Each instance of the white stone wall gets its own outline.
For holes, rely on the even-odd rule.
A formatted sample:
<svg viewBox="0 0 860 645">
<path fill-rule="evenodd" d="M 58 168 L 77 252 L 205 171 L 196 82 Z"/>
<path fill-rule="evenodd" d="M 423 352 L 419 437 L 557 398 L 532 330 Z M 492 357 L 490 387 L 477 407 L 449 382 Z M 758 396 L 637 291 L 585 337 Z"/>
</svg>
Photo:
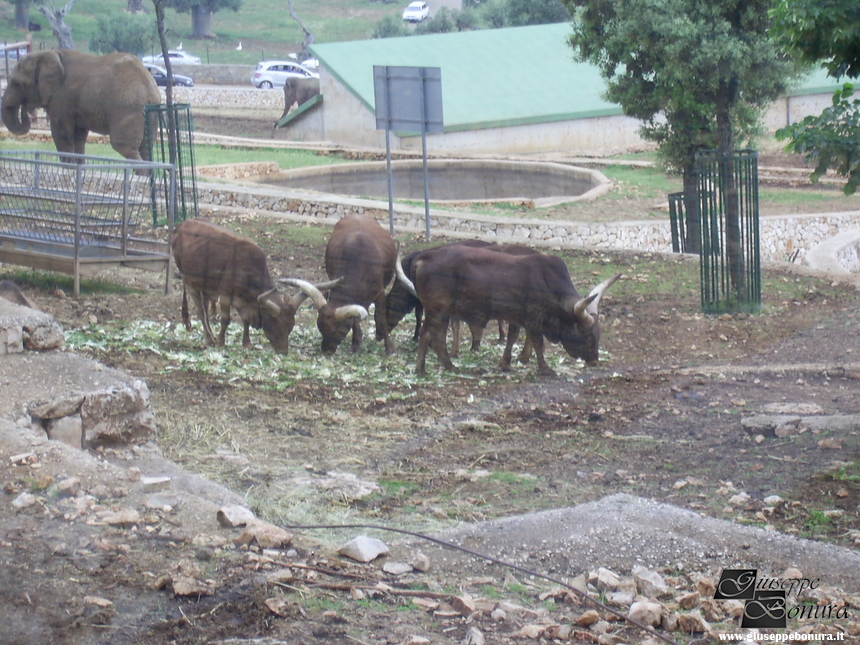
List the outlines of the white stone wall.
<svg viewBox="0 0 860 645">
<path fill-rule="evenodd" d="M 430 210 L 431 231 L 444 231 L 460 237 L 477 237 L 506 242 L 527 241 L 538 246 L 603 249 L 624 249 L 645 252 L 672 252 L 669 220 L 656 220 L 598 223 L 587 223 L 540 219 L 522 219 Z M 388 226 L 388 203 L 376 201 L 280 190 L 267 187 L 243 187 L 208 184 L 200 182 L 198 186 L 199 202 L 203 211 L 225 207 L 271 212 L 305 221 L 332 225 L 348 213 L 369 213 Z M 762 260 L 784 261 L 796 250 L 801 261 L 809 249 L 845 230 L 860 227 L 860 211 L 846 213 L 764 217 L 760 221 L 760 231 Z M 404 232 L 423 232 L 425 228 L 425 209 L 395 204 L 394 221 L 396 230 Z M 843 250 L 849 264 L 853 252 L 856 264 L 858 251 L 856 245 Z"/>
</svg>

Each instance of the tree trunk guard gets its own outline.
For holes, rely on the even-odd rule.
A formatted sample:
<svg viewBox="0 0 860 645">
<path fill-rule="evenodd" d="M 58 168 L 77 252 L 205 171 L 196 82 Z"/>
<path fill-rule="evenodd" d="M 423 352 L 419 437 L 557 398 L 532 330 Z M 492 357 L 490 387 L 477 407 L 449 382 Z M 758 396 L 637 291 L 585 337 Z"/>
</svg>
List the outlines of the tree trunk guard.
<svg viewBox="0 0 860 645">
<path fill-rule="evenodd" d="M 176 196 L 176 223 L 195 217 L 199 215 L 197 196 L 193 141 L 193 127 L 191 113 L 189 104 L 158 105 L 152 104 L 144 107 L 146 117 L 145 139 L 150 160 L 171 165 L 176 168 L 176 185 L 178 192 Z"/>
<path fill-rule="evenodd" d="M 710 313 L 744 311 L 748 312 L 757 311 L 761 305 L 761 272 L 759 228 L 758 153 L 754 151 L 738 151 L 729 155 L 709 151 L 697 155 L 696 164 L 701 229 L 700 234 L 700 273 L 702 310 Z"/>
</svg>

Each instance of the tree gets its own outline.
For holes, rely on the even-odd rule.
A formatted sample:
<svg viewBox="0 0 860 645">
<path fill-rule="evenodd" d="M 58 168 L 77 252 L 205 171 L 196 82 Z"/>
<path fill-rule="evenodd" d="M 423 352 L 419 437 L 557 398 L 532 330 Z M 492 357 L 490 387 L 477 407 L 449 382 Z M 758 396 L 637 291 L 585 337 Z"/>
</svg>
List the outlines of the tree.
<svg viewBox="0 0 860 645">
<path fill-rule="evenodd" d="M 310 56 L 309 49 L 314 41 L 314 35 L 310 32 L 302 21 L 295 12 L 293 4 L 293 0 L 288 0 L 288 6 L 290 15 L 298 24 L 303 34 L 302 48 L 300 54 L 300 59 L 303 60 Z"/>
<path fill-rule="evenodd" d="M 385 16 L 376 23 L 371 39 L 379 39 L 397 37 L 410 36 L 408 28 L 404 25 L 402 20 L 394 16 Z"/>
<path fill-rule="evenodd" d="M 109 17 L 101 16 L 97 21 L 95 34 L 89 43 L 89 50 L 95 53 L 102 54 L 114 52 L 127 52 L 137 55 L 151 50 L 157 40 L 157 34 L 153 23 L 150 17 L 144 14 L 121 14 L 114 14 Z"/>
<path fill-rule="evenodd" d="M 15 29 L 20 30 L 29 30 L 29 10 L 30 0 L 14 0 L 15 12 L 14 11 L 15 21 Z"/>
<path fill-rule="evenodd" d="M 243 6 L 243 0 L 169 0 L 168 6 L 179 13 L 190 13 L 192 20 L 192 38 L 214 38 L 211 25 L 212 14 L 225 9 L 237 11 Z"/>
<path fill-rule="evenodd" d="M 810 63 L 823 63 L 829 75 L 836 79 L 843 77 L 854 79 L 860 76 L 860 4 L 853 0 L 780 0 L 771 11 L 774 24 L 773 33 L 798 60 Z M 844 189 L 845 194 L 853 194 L 860 185 L 860 99 L 849 100 L 853 92 L 853 86 L 848 83 L 834 94 L 832 105 L 820 115 L 808 117 L 777 132 L 777 138 L 789 141 L 786 149 L 803 155 L 806 161 L 816 164 L 811 178 L 814 183 L 831 168 L 848 179 Z"/>
<path fill-rule="evenodd" d="M 418 25 L 415 30 L 416 35 L 447 33 L 456 31 L 456 26 L 454 18 L 454 14 L 450 8 L 446 7 L 442 7 L 436 11 L 432 17 Z"/>
<path fill-rule="evenodd" d="M 641 136 L 657 143 L 659 154 L 668 169 L 680 172 L 683 178 L 688 233 L 687 248 L 698 251 L 698 217 L 695 158 L 698 151 L 709 149 L 730 153 L 739 139 L 749 139 L 757 132 L 763 110 L 784 92 L 799 73 L 798 66 L 781 55 L 776 43 L 768 37 L 770 0 L 614 0 L 562 0 L 575 17 L 570 43 L 577 59 L 597 65 L 607 82 L 606 99 L 621 106 L 625 114 L 642 122 Z"/>
<path fill-rule="evenodd" d="M 547 24 L 570 21 L 570 13 L 560 0 L 507 0 L 507 7 L 506 12 L 509 25 L 514 26 L 521 26 Z"/>
<path fill-rule="evenodd" d="M 70 0 L 62 9 L 57 9 L 52 0 L 49 7 L 47 0 L 43 0 L 41 4 L 37 3 L 36 5 L 41 13 L 45 16 L 52 28 L 54 34 L 57 38 L 59 48 L 70 49 L 74 49 L 74 41 L 71 34 L 71 28 L 65 22 L 65 17 L 77 2 L 79 0 Z"/>
</svg>

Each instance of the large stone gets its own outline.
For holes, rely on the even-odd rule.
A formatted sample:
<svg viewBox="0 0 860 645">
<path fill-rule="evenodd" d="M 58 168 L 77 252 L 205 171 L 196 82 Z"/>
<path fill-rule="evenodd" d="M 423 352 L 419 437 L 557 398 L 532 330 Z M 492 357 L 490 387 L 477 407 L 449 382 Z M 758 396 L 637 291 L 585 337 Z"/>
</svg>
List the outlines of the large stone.
<svg viewBox="0 0 860 645">
<path fill-rule="evenodd" d="M 660 574 L 640 565 L 633 567 L 632 573 L 638 592 L 647 597 L 653 599 L 657 598 L 668 593 L 669 589 L 665 582 Z"/>
<path fill-rule="evenodd" d="M 628 612 L 627 617 L 641 624 L 652 627 L 656 627 L 660 625 L 662 621 L 662 606 L 660 603 L 648 601 L 637 601 L 632 604 Z"/>
<path fill-rule="evenodd" d="M 343 545 L 337 552 L 356 561 L 365 563 L 370 562 L 376 558 L 389 552 L 389 548 L 379 539 L 366 536 L 360 535 Z"/>
<path fill-rule="evenodd" d="M 79 414 L 73 414 L 71 415 L 48 420 L 44 426 L 49 439 L 61 442 L 72 447 L 79 449 L 83 449 L 83 427 L 82 420 Z"/>
</svg>

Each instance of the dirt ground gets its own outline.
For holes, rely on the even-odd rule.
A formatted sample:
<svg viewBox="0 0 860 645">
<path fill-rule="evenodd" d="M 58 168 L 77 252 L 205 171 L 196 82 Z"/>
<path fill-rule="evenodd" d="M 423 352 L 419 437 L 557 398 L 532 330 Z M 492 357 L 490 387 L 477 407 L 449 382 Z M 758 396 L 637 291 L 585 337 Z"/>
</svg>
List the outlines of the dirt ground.
<svg viewBox="0 0 860 645">
<path fill-rule="evenodd" d="M 415 380 L 410 317 L 399 327 L 398 352 L 387 359 L 372 338 L 372 324 L 366 322 L 365 349 L 357 359 L 341 348 L 332 359 L 321 359 L 312 311 L 304 308 L 292 351 L 300 361 L 324 365 L 334 376 L 321 379 L 316 371 L 279 390 L 174 365 L 170 338 L 156 351 L 138 348 L 135 339 L 80 351 L 147 382 L 159 430 L 158 447 L 165 457 L 228 488 L 269 521 L 279 525 L 366 523 L 430 532 L 468 523 L 597 501 L 619 492 L 668 503 L 715 518 L 856 549 L 860 546 L 860 355 L 860 299 L 856 288 L 787 264 L 765 267 L 762 313 L 711 316 L 700 313 L 696 263 L 684 259 L 626 253 L 568 253 L 565 258 L 594 269 L 574 281 L 583 289 L 607 273 L 625 274 L 602 301 L 603 361 L 593 370 L 562 361 L 561 348 L 553 347 L 559 378 L 536 377 L 533 363 L 503 374 L 494 368 L 498 353 L 490 330 L 476 358 L 463 351 L 461 373 Z M 489 569 L 480 559 L 399 578 L 375 565 L 359 566 L 333 554 L 332 549 L 357 531 L 296 530 L 292 550 L 236 547 L 216 522 L 188 522 L 181 509 L 149 508 L 137 523 L 105 525 L 101 513 L 126 507 L 122 482 L 106 482 L 91 472 L 77 503 L 54 495 L 52 485 L 73 474 L 46 462 L 35 468 L 4 453 L 4 502 L 0 508 L 0 616 L 0 635 L 5 643 L 111 644 L 272 643 L 461 643 L 476 626 L 490 643 L 517 642 L 523 624 L 546 616 L 562 624 L 590 609 L 517 573 Z M 94 326 L 118 335 L 125 324 L 138 320 L 178 327 L 181 289 L 174 277 L 170 295 L 159 292 L 160 276 L 120 273 L 109 278 L 134 286 L 135 292 L 88 291 L 77 301 L 56 286 L 23 280 L 25 291 L 69 330 Z M 272 274 L 321 279 L 325 235 L 296 235 L 269 221 L 229 214 L 224 223 L 256 239 L 269 255 Z M 532 618 L 499 620 L 486 613 L 446 612 L 430 604 L 466 593 L 495 604 L 505 601 L 530 608 Z M 849 425 L 803 424 L 793 428 L 751 428 L 741 420 L 776 413 L 847 419 Z M 660 572 L 679 589 L 689 589 L 698 574 L 714 575 L 713 557 L 682 570 L 668 563 Z M 530 569 L 569 578 L 579 575 L 562 553 L 550 558 L 525 559 Z M 244 353 L 234 336 L 224 352 L 252 363 L 271 351 L 259 333 L 255 348 Z M 369 496 L 324 481 L 342 472 L 372 486 Z M 375 360 L 389 380 L 346 378 Z M 39 504 L 15 512 L 8 502 L 26 490 L 38 494 Z M 236 124 L 196 119 L 198 131 L 230 131 Z M 642 633 L 616 627 L 621 642 L 644 642 Z M 746 562 L 742 550 L 723 554 L 725 567 Z M 609 566 L 613 558 L 596 548 L 591 567 Z M 125 454 L 108 450 L 94 456 L 107 462 L 123 462 Z M 198 327 L 181 351 L 190 354 L 201 338 Z M 577 640 L 597 643 L 597 634 L 580 630 Z M 182 594 L 179 579 L 199 585 Z M 678 642 L 690 642 L 685 634 L 669 633 Z M 797 160 L 776 158 L 781 165 L 797 165 Z"/>
</svg>

